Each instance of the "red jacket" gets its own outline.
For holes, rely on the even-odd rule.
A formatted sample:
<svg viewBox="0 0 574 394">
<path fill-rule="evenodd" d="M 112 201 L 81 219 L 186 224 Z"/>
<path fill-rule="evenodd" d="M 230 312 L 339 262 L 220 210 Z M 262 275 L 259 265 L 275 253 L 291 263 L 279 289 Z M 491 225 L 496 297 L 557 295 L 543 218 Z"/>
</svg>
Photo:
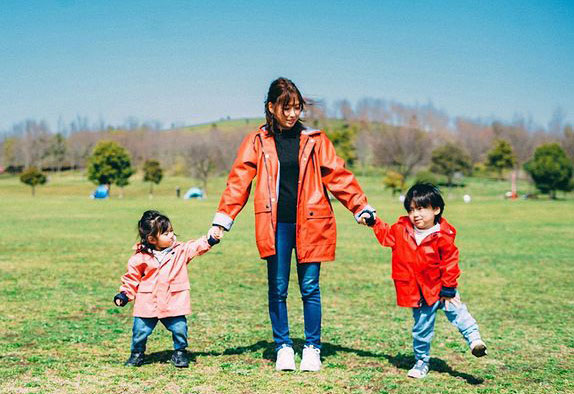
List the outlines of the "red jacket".
<svg viewBox="0 0 574 394">
<path fill-rule="evenodd" d="M 397 305 L 405 307 L 420 307 L 421 293 L 427 304 L 431 305 L 439 300 L 439 294 L 442 287 L 457 288 L 457 280 L 461 272 L 459 268 L 459 252 L 454 243 L 456 231 L 443 217 L 440 222 L 440 231 L 429 235 L 418 245 L 416 244 L 413 225 L 407 216 L 402 216 L 391 226 L 383 222 L 378 217 L 373 228 L 375 234 L 380 244 L 392 248 L 392 275 L 395 285 L 397 297 Z"/>
<path fill-rule="evenodd" d="M 327 194 L 327 189 L 348 209 L 357 217 L 364 208 L 372 209 L 367 203 L 367 199 L 353 174 L 345 168 L 344 161 L 337 156 L 332 143 L 322 131 L 307 129 L 301 131 L 299 154 L 299 180 L 297 210 L 296 243 L 297 258 L 300 263 L 309 262 L 320 262 L 334 260 L 336 243 L 336 227 L 334 213 Z M 239 149 L 236 158 L 228 177 L 227 186 L 222 195 L 213 223 L 230 230 L 233 222 L 248 200 L 253 179 L 257 177 L 255 185 L 254 200 L 255 222 L 255 238 L 261 258 L 275 255 L 275 237 L 277 222 L 277 208 L 279 184 L 279 162 L 274 138 L 262 127 L 246 136 Z"/>
</svg>

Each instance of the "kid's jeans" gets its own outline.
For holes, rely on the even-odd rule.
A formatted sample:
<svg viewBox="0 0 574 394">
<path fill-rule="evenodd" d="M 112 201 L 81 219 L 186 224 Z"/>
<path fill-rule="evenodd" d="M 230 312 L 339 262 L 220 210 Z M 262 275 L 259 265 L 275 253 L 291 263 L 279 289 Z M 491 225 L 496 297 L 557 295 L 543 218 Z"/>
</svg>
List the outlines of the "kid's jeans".
<svg viewBox="0 0 574 394">
<path fill-rule="evenodd" d="M 277 350 L 283 346 L 293 346 L 290 338 L 286 300 L 287 300 L 292 251 L 295 247 L 296 231 L 296 224 L 278 222 L 277 226 L 276 241 L 276 255 L 267 258 L 268 272 L 268 293 L 269 311 L 272 327 L 274 340 Z M 299 285 L 303 303 L 304 315 L 304 328 L 306 339 L 306 345 L 312 345 L 320 349 L 321 321 L 321 303 L 319 281 L 320 263 L 297 263 L 297 270 Z"/>
<path fill-rule="evenodd" d="M 188 346 L 187 337 L 187 324 L 186 317 L 182 315 L 182 316 L 169 317 L 160 319 L 156 318 L 150 318 L 134 317 L 133 330 L 131 349 L 132 352 L 145 352 L 147 339 L 150 334 L 152 333 L 159 320 L 172 334 L 174 345 L 174 350 L 183 350 Z"/>
<path fill-rule="evenodd" d="M 423 300 L 423 305 L 417 308 L 413 308 L 414 325 L 412 330 L 415 359 L 429 362 L 431 343 L 434 333 L 435 320 L 438 309 L 443 309 L 447 318 L 460 332 L 469 345 L 472 341 L 480 339 L 480 334 L 476 320 L 471 316 L 465 304 L 461 303 L 456 306 L 449 302 L 447 309 L 443 302 L 438 301 L 429 307 Z"/>
</svg>

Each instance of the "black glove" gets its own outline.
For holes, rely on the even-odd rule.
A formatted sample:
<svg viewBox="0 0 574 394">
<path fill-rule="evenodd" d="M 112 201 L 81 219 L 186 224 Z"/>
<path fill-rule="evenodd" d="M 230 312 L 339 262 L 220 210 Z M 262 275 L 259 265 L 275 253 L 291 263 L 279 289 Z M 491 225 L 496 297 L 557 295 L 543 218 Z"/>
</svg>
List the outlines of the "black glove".
<svg viewBox="0 0 574 394">
<path fill-rule="evenodd" d="M 367 225 L 367 226 L 371 227 L 375 224 L 376 220 L 375 216 L 375 212 L 367 209 L 365 209 L 358 215 L 360 216 L 364 216 L 362 215 L 367 214 L 370 216 L 366 217 L 365 216 L 365 221 Z"/>
<path fill-rule="evenodd" d="M 210 246 L 214 246 L 214 245 L 219 243 L 220 241 L 220 239 L 215 238 L 211 236 L 210 235 L 208 239 L 208 243 Z"/>
<path fill-rule="evenodd" d="M 119 304 L 115 301 L 120 301 L 119 306 L 123 307 L 124 306 L 129 302 L 129 300 L 127 296 L 124 292 L 119 292 L 114 298 L 114 304 L 117 305 Z"/>
</svg>

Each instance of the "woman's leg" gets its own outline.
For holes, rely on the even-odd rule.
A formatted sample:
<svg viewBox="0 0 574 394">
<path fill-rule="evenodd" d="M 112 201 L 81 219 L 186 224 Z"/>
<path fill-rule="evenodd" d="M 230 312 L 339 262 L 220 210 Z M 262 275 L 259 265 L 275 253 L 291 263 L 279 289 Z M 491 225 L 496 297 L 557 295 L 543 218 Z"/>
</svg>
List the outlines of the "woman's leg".
<svg viewBox="0 0 574 394">
<path fill-rule="evenodd" d="M 285 345 L 292 346 L 292 342 L 289 336 L 289 329 L 286 298 L 287 300 L 292 250 L 295 244 L 295 224 L 287 223 L 278 223 L 276 237 L 276 255 L 267 258 L 268 274 L 268 292 L 269 310 L 276 350 Z"/>
<path fill-rule="evenodd" d="M 305 345 L 312 345 L 317 348 L 321 348 L 321 320 L 322 316 L 319 280 L 321 263 L 303 263 L 297 265 L 298 280 L 302 298 L 304 311 L 304 320 L 306 341 Z"/>
</svg>

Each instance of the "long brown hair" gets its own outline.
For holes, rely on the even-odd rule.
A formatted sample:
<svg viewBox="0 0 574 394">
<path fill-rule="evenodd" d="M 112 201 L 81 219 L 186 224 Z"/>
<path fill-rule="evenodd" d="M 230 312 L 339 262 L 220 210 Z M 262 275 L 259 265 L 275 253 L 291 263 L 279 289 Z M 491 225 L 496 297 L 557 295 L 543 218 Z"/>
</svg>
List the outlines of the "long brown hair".
<svg viewBox="0 0 574 394">
<path fill-rule="evenodd" d="M 291 100 L 296 99 L 299 101 L 300 110 L 304 111 L 306 103 L 307 104 L 296 85 L 291 80 L 281 77 L 273 81 L 270 85 L 265 103 L 266 126 L 268 133 L 273 134 L 277 128 L 277 120 L 273 114 L 269 109 L 269 102 L 273 105 L 278 105 L 282 108 L 286 104 L 288 104 Z M 295 125 L 298 127 L 303 127 L 300 118 Z"/>
</svg>

